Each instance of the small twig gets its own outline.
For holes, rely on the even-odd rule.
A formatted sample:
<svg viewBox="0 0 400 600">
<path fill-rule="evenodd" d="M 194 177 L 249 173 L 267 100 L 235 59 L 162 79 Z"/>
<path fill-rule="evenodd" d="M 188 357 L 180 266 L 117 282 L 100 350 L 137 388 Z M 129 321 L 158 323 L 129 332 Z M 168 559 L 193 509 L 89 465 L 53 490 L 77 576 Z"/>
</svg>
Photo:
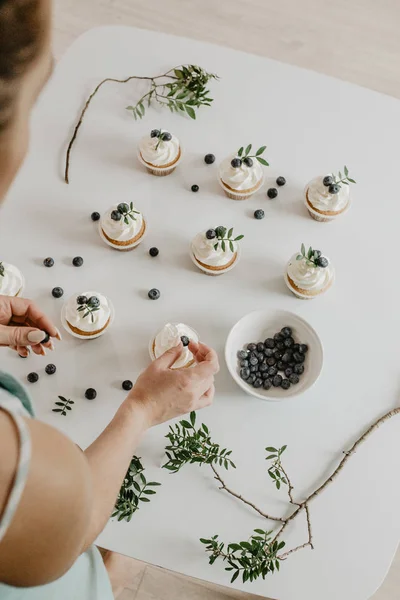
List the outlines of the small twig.
<svg viewBox="0 0 400 600">
<path fill-rule="evenodd" d="M 294 489 L 294 488 L 288 475 L 282 465 L 280 465 L 280 468 L 283 474 L 286 479 L 288 487 L 288 495 L 291 503 L 295 505 L 300 506 L 300 504 L 294 501 L 292 493 Z"/>
<path fill-rule="evenodd" d="M 258 513 L 265 518 L 271 520 L 284 523 L 285 519 L 277 517 L 274 517 L 265 513 L 261 510 L 254 504 L 244 498 L 240 495 L 228 488 L 223 480 L 215 468 L 213 464 L 210 464 L 210 466 L 213 471 L 215 475 L 215 479 L 219 481 L 222 487 L 221 488 L 244 503 L 250 506 Z"/>
<path fill-rule="evenodd" d="M 304 549 L 307 547 L 314 549 L 312 539 L 312 530 L 310 516 L 308 504 L 304 504 L 304 509 L 306 514 L 308 533 L 308 541 L 286 552 L 279 556 L 279 560 L 286 560 L 288 556 L 299 550 Z"/>
</svg>

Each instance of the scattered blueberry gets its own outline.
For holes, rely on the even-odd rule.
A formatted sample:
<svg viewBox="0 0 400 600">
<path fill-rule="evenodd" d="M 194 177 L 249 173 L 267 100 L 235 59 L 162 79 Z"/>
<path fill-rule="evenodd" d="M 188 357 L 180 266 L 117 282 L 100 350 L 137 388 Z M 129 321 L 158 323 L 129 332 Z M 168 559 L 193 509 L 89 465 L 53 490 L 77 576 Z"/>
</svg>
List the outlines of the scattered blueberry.
<svg viewBox="0 0 400 600">
<path fill-rule="evenodd" d="M 186 336 L 181 336 L 181 339 L 180 337 L 183 346 L 186 347 L 189 345 L 190 341 L 190 339 Z"/>
<path fill-rule="evenodd" d="M 269 390 L 272 386 L 272 380 L 269 378 L 268 378 L 264 380 L 263 385 L 263 389 L 265 390 Z"/>
<path fill-rule="evenodd" d="M 299 383 L 300 379 L 298 374 L 294 373 L 293 373 L 288 376 L 288 377 L 291 384 L 295 384 Z"/>
<path fill-rule="evenodd" d="M 54 259 L 50 257 L 46 257 L 43 262 L 44 266 L 49 268 L 53 266 L 54 264 Z"/>
<path fill-rule="evenodd" d="M 260 209 L 257 209 L 254 213 L 254 215 L 255 219 L 260 220 L 264 218 L 265 217 L 265 213 L 264 210 Z"/>
<path fill-rule="evenodd" d="M 324 268 L 328 267 L 329 263 L 328 259 L 322 256 L 319 256 L 315 261 L 318 267 Z"/>
<path fill-rule="evenodd" d="M 213 164 L 215 161 L 215 155 L 211 154 L 206 154 L 204 158 L 204 162 L 207 164 Z"/>
<path fill-rule="evenodd" d="M 243 159 L 243 163 L 248 167 L 252 167 L 253 166 L 253 162 L 252 158 L 248 157 L 246 157 Z"/>
<path fill-rule="evenodd" d="M 128 380 L 124 380 L 122 384 L 122 388 L 126 391 L 128 391 L 132 389 L 133 385 L 132 381 Z"/>
<path fill-rule="evenodd" d="M 334 182 L 334 180 L 332 176 L 330 175 L 328 175 L 323 178 L 323 184 L 326 188 L 327 187 L 331 186 Z"/>
<path fill-rule="evenodd" d="M 338 184 L 333 184 L 329 186 L 329 193 L 332 194 L 338 194 L 341 188 L 340 187 Z"/>
<path fill-rule="evenodd" d="M 97 394 L 96 390 L 93 388 L 88 388 L 85 392 L 85 398 L 89 400 L 93 400 L 96 398 Z"/>
<path fill-rule="evenodd" d="M 81 295 L 77 297 L 77 304 L 80 305 L 87 304 L 88 300 L 89 299 L 85 296 Z"/>
<path fill-rule="evenodd" d="M 113 210 L 111 213 L 111 219 L 115 221 L 120 221 L 122 218 L 122 214 L 117 210 Z"/>
<path fill-rule="evenodd" d="M 281 187 L 282 185 L 283 187 L 286 183 L 286 179 L 283 176 L 279 176 L 276 180 L 276 184 Z"/>
<path fill-rule="evenodd" d="M 150 256 L 154 257 L 158 256 L 159 252 L 158 248 L 154 247 L 153 247 L 151 248 L 150 248 L 149 252 Z"/>
<path fill-rule="evenodd" d="M 248 352 L 245 350 L 239 350 L 237 354 L 237 355 L 240 360 L 244 360 L 248 358 Z"/>
<path fill-rule="evenodd" d="M 153 129 L 150 134 L 151 139 L 152 138 L 157 137 L 160 135 L 160 130 L 156 129 Z"/>
<path fill-rule="evenodd" d="M 267 192 L 268 197 L 271 199 L 273 199 L 277 197 L 278 195 L 278 190 L 275 188 L 269 188 Z"/>
<path fill-rule="evenodd" d="M 32 372 L 27 375 L 27 379 L 29 383 L 35 383 L 38 381 L 39 377 L 39 376 L 36 372 Z"/>
<path fill-rule="evenodd" d="M 217 234 L 216 235 L 216 231 L 213 229 L 208 229 L 206 233 L 206 238 L 210 240 L 213 239 L 215 239 Z"/>
<path fill-rule="evenodd" d="M 119 203 L 117 207 L 118 212 L 119 212 L 122 214 L 124 214 L 129 211 L 129 205 L 126 203 Z"/>
<path fill-rule="evenodd" d="M 291 384 L 290 380 L 288 379 L 283 379 L 281 383 L 281 387 L 285 390 L 288 390 L 290 388 Z"/>
<path fill-rule="evenodd" d="M 154 288 L 148 292 L 148 297 L 153 300 L 156 300 L 160 298 L 160 292 L 158 289 Z"/>
<path fill-rule="evenodd" d="M 194 192 L 198 192 L 199 190 L 199 186 L 196 184 L 195 184 L 191 186 L 191 191 Z"/>
<path fill-rule="evenodd" d="M 231 166 L 234 168 L 238 168 L 242 166 L 242 160 L 239 158 L 233 158 L 231 162 Z"/>
<path fill-rule="evenodd" d="M 62 288 L 60 287 L 56 287 L 52 289 L 52 294 L 54 298 L 60 298 L 63 296 L 64 292 Z"/>
<path fill-rule="evenodd" d="M 83 258 L 79 256 L 75 257 L 74 257 L 72 262 L 73 266 L 77 267 L 81 267 L 83 264 Z"/>
<path fill-rule="evenodd" d="M 100 301 L 98 297 L 94 296 L 93 296 L 88 299 L 88 304 L 89 304 L 94 308 L 98 308 L 100 305 Z"/>
<path fill-rule="evenodd" d="M 45 368 L 45 370 L 46 374 L 51 375 L 53 375 L 56 371 L 56 366 L 53 364 L 48 364 Z"/>
<path fill-rule="evenodd" d="M 98 212 L 93 212 L 91 215 L 92 222 L 93 220 L 94 222 L 99 220 L 100 218 L 100 213 Z"/>
<path fill-rule="evenodd" d="M 278 374 L 274 376 L 273 381 L 273 386 L 276 387 L 280 387 L 282 382 L 282 378 L 281 375 Z"/>
</svg>

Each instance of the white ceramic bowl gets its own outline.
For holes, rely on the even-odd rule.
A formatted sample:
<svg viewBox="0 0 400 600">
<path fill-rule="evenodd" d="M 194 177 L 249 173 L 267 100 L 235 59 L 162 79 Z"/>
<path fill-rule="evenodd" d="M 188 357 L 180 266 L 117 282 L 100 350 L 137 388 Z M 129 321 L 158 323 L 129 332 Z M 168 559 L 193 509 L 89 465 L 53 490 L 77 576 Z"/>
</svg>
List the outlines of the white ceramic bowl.
<svg viewBox="0 0 400 600">
<path fill-rule="evenodd" d="M 238 385 L 247 393 L 261 399 L 272 401 L 279 401 L 299 395 L 311 387 L 317 380 L 321 372 L 323 363 L 323 348 L 320 340 L 314 329 L 302 318 L 292 312 L 277 310 L 259 310 L 246 315 L 235 324 L 228 335 L 225 348 L 225 357 L 229 372 Z M 305 369 L 298 384 L 292 386 L 287 390 L 273 387 L 268 391 L 261 388 L 254 388 L 241 379 L 239 374 L 240 368 L 238 362 L 237 353 L 240 349 L 245 349 L 248 343 L 264 341 L 267 337 L 271 337 L 284 326 L 292 327 L 295 342 L 307 344 L 309 348 L 304 365 Z"/>
</svg>

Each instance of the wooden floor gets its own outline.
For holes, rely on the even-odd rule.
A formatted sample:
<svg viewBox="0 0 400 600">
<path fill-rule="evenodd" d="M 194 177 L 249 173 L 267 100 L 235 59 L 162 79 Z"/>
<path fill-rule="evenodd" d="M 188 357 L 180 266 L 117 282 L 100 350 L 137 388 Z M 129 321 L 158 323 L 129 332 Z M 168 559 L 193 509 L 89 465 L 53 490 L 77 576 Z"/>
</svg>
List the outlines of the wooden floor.
<svg viewBox="0 0 400 600">
<path fill-rule="evenodd" d="M 400 19 L 400 0 L 140 0 L 55 0 L 55 27 L 54 44 L 55 54 L 58 58 L 75 38 L 88 29 L 100 25 L 117 24 L 130 25 L 213 42 L 307 68 L 368 87 L 400 98 L 400 36 L 398 30 Z M 254 596 L 235 593 L 228 589 L 215 587 L 127 559 L 120 562 L 122 586 L 117 595 L 118 600 L 227 600 L 231 598 L 254 600 Z M 400 595 L 400 551 L 380 591 L 373 596 L 373 600 L 396 600 Z M 353 600 L 348 597 L 337 600 Z"/>
</svg>

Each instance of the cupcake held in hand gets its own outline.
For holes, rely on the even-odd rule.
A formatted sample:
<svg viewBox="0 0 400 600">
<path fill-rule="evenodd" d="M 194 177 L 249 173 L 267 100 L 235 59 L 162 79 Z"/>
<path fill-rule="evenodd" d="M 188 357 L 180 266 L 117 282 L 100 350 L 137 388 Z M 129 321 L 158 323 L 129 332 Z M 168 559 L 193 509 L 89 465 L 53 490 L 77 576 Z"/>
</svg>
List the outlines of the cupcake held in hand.
<svg viewBox="0 0 400 600">
<path fill-rule="evenodd" d="M 288 263 L 285 275 L 285 282 L 293 294 L 297 297 L 303 299 L 312 299 L 326 291 L 332 284 L 334 280 L 334 270 L 328 259 L 321 254 L 321 252 L 310 247 L 307 253 L 304 244 L 302 244 L 300 253 L 295 253 Z"/>
<path fill-rule="evenodd" d="M 0 261 L 0 295 L 12 296 L 16 297 L 22 295 L 24 287 L 24 278 L 22 274 L 18 268 L 13 265 Z"/>
<path fill-rule="evenodd" d="M 142 214 L 134 208 L 132 201 L 129 205 L 126 203 L 121 203 L 116 206 L 111 207 L 103 216 L 100 222 L 99 231 L 102 238 L 109 246 L 119 250 L 130 250 L 136 247 L 142 240 L 145 234 L 147 226 L 144 218 Z"/>
<path fill-rule="evenodd" d="M 179 141 L 174 135 L 167 131 L 162 129 L 153 129 L 149 135 L 143 137 L 139 143 L 138 156 L 140 162 L 146 167 L 147 171 L 153 175 L 160 176 L 165 176 L 170 174 L 174 171 L 180 160 L 182 154 Z"/>
<path fill-rule="evenodd" d="M 82 294 L 74 294 L 65 304 L 62 311 L 62 322 L 66 330 L 76 336 L 88 339 L 98 337 L 103 334 L 112 322 L 113 314 L 113 308 L 111 303 L 105 296 L 93 291 L 89 291 Z"/>
<path fill-rule="evenodd" d="M 241 235 L 234 237 L 232 227 L 229 231 L 223 226 L 219 226 L 214 229 L 207 230 L 196 235 L 192 242 L 190 254 L 193 262 L 200 270 L 209 275 L 220 275 L 232 269 L 238 262 L 240 255 L 240 247 L 238 243 L 245 236 Z"/>
<path fill-rule="evenodd" d="M 344 165 L 344 176 L 339 170 L 338 175 L 331 174 L 313 179 L 305 188 L 305 203 L 311 217 L 315 220 L 322 222 L 328 222 L 333 220 L 348 209 L 351 201 L 350 194 L 350 184 L 356 184 L 355 180 L 349 177 L 349 169 Z"/>
<path fill-rule="evenodd" d="M 264 175 L 262 165 L 269 166 L 268 162 L 261 156 L 265 152 L 266 146 L 260 147 L 255 154 L 251 154 L 252 148 L 252 143 L 245 148 L 241 147 L 237 153 L 225 159 L 221 164 L 219 170 L 219 180 L 222 187 L 228 197 L 237 200 L 243 200 L 249 198 L 262 186 L 264 179 Z"/>
<path fill-rule="evenodd" d="M 188 346 L 191 341 L 198 343 L 199 340 L 198 335 L 192 328 L 182 323 L 172 324 L 174 323 L 167 323 L 157 334 L 151 341 L 149 349 L 152 360 L 158 358 L 168 350 L 173 347 L 177 346 L 180 341 L 184 347 L 180 356 L 171 367 L 173 369 L 188 368 L 194 364 L 194 358 Z"/>
</svg>

